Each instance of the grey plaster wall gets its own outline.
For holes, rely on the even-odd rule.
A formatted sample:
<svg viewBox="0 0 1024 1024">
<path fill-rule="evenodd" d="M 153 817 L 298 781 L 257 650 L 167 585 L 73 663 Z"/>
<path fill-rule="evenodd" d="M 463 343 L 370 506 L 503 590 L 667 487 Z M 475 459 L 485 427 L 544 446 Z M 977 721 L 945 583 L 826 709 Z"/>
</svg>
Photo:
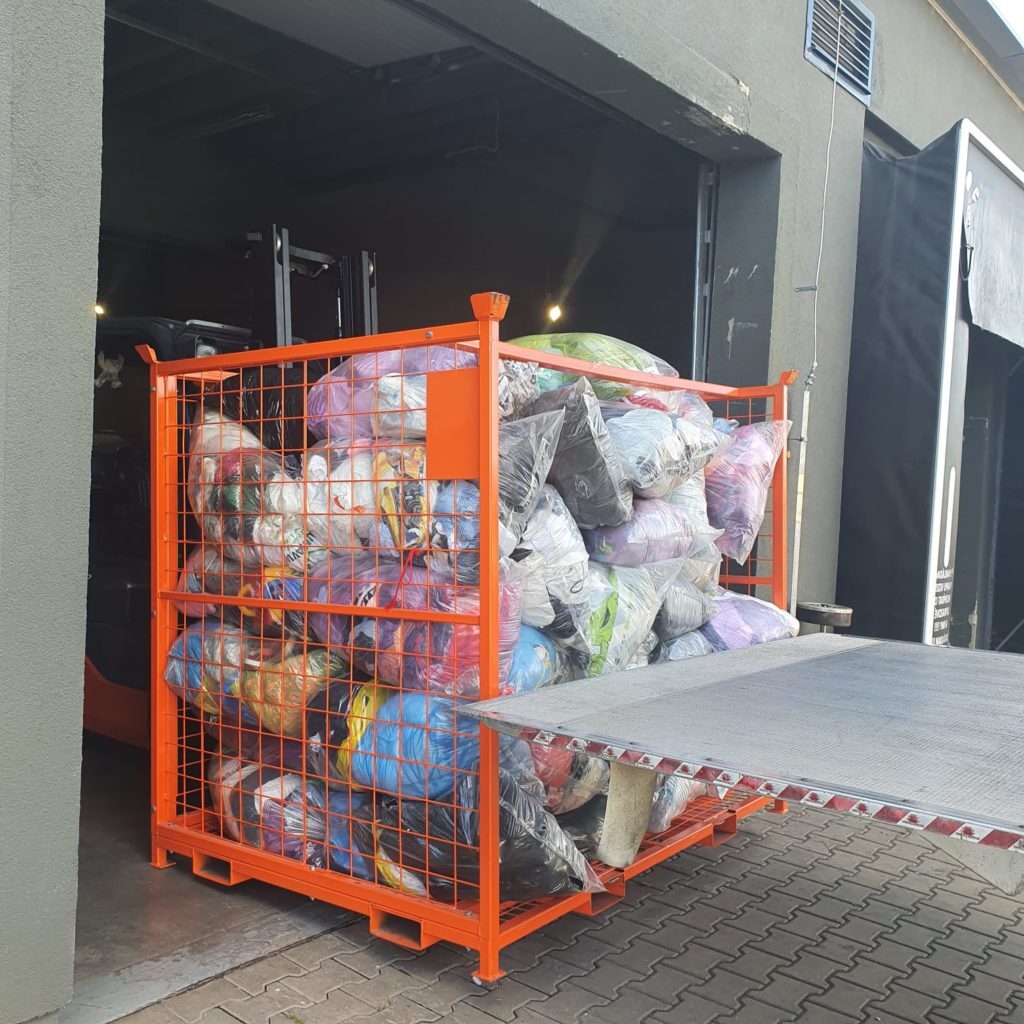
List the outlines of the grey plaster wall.
<svg viewBox="0 0 1024 1024">
<path fill-rule="evenodd" d="M 0 1024 L 26 1020 L 60 1007 L 70 996 L 75 922 L 93 339 L 98 224 L 103 0 L 0 0 L 0 543 L 0 686 L 5 691 L 0 724 L 0 813 L 5 824 L 0 856 Z"/>
<path fill-rule="evenodd" d="M 832 92 L 830 79 L 803 59 L 806 4 L 801 0 L 647 0 L 639 7 L 606 0 L 505 0 L 500 4 L 479 4 L 472 0 L 398 0 L 430 17 L 467 26 L 485 43 L 520 59 L 723 165 L 709 360 L 711 379 L 741 383 L 761 381 L 791 367 L 801 370 L 801 384 L 794 388 L 791 415 L 799 423 L 803 376 L 811 364 L 813 292 L 796 290 L 814 282 Z M 837 95 L 824 253 L 819 291 L 819 367 L 813 394 L 806 487 L 800 596 L 829 601 L 834 595 L 848 363 L 855 271 L 864 106 L 840 89 Z M 1024 153 L 1024 123 L 1019 106 L 988 73 L 927 0 L 867 0 L 878 21 L 873 115 L 921 147 L 963 117 L 971 117 L 1019 161 Z"/>
</svg>

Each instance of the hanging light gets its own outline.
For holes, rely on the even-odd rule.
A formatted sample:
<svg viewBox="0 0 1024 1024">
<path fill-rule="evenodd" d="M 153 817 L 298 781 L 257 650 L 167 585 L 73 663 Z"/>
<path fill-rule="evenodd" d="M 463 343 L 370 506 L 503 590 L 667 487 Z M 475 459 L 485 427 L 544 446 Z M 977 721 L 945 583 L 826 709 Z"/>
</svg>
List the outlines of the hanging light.
<svg viewBox="0 0 1024 1024">
<path fill-rule="evenodd" d="M 106 309 L 104 305 L 100 303 L 96 303 L 94 306 L 94 312 L 97 317 L 101 317 L 106 315 Z"/>
<path fill-rule="evenodd" d="M 547 319 L 552 323 L 557 322 L 562 316 L 563 312 L 559 304 L 553 304 L 547 308 Z"/>
</svg>

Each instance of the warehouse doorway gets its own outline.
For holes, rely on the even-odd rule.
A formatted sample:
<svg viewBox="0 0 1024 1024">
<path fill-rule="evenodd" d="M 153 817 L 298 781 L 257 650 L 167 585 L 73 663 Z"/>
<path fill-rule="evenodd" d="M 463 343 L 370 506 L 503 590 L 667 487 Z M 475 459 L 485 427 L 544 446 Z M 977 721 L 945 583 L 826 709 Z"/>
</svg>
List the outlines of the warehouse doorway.
<svg viewBox="0 0 1024 1024">
<path fill-rule="evenodd" d="M 694 283 L 710 275 L 715 176 L 696 154 L 555 87 L 394 5 L 378 0 L 313 0 L 287 9 L 267 0 L 108 0 L 106 30 L 104 119 L 86 721 L 107 734 L 85 739 L 76 994 L 65 1015 L 71 1024 L 102 1024 L 162 996 L 331 925 L 340 913 L 249 882 L 240 890 L 220 889 L 180 869 L 157 873 L 148 866 L 148 755 L 123 739 L 145 743 L 145 701 L 150 682 L 148 632 L 148 382 L 133 345 L 148 341 L 166 358 L 260 344 L 259 304 L 246 235 L 273 225 L 286 225 L 293 245 L 328 254 L 373 252 L 379 330 L 468 319 L 470 293 L 498 289 L 513 298 L 501 332 L 506 339 L 548 330 L 601 332 L 639 344 L 691 376 L 696 345 L 699 365 L 710 289 Z M 311 340 L 338 336 L 338 304 L 317 274 L 291 274 L 291 326 L 294 337 Z"/>
</svg>

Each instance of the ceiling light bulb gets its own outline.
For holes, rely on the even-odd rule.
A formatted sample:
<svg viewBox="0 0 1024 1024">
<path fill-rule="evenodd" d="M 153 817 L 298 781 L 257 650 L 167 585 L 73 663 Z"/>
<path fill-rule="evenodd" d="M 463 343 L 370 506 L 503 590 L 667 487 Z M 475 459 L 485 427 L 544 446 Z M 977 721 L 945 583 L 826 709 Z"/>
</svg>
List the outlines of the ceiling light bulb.
<svg viewBox="0 0 1024 1024">
<path fill-rule="evenodd" d="M 562 309 L 557 303 L 548 308 L 547 315 L 549 321 L 553 323 L 558 321 L 562 315 Z"/>
<path fill-rule="evenodd" d="M 105 306 L 97 302 L 94 306 L 94 312 L 96 316 L 100 317 L 105 315 L 106 311 Z"/>
</svg>

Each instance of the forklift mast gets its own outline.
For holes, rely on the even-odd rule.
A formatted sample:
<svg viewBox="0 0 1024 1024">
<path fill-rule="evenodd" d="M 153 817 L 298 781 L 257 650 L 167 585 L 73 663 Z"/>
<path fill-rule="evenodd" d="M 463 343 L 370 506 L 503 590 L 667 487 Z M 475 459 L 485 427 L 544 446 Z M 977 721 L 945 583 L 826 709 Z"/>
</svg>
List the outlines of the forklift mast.
<svg viewBox="0 0 1024 1024">
<path fill-rule="evenodd" d="M 261 344 L 281 346 L 293 344 L 291 293 L 291 274 L 298 274 L 313 281 L 324 277 L 334 285 L 336 337 L 357 337 L 378 332 L 375 262 L 375 254 L 365 250 L 337 256 L 291 245 L 289 229 L 271 224 L 269 228 L 250 231 L 246 238 L 246 258 L 250 261 L 252 288 L 252 337 Z"/>
</svg>

